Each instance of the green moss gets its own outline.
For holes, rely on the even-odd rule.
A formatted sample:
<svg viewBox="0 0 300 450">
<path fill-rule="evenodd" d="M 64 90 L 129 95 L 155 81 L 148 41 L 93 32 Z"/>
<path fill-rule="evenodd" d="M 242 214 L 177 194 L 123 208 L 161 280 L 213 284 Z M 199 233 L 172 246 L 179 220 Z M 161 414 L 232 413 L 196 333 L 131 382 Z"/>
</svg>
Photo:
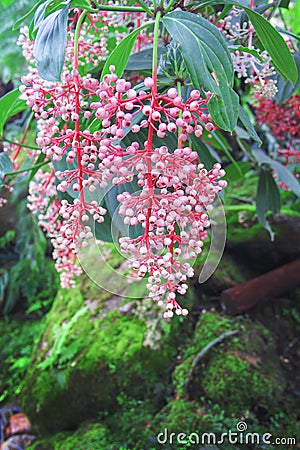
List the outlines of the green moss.
<svg viewBox="0 0 300 450">
<path fill-rule="evenodd" d="M 116 310 L 108 310 L 112 305 L 95 301 L 85 300 L 80 290 L 76 288 L 68 291 L 60 291 L 48 316 L 46 327 L 24 382 L 20 401 L 23 409 L 27 413 L 38 432 L 58 431 L 75 427 L 82 421 L 101 413 L 110 413 L 118 409 L 117 397 L 121 391 L 137 399 L 143 399 L 153 394 L 156 386 L 164 381 L 167 385 L 170 381 L 170 366 L 175 363 L 178 345 L 182 337 L 178 332 L 179 326 L 183 332 L 184 327 L 179 318 L 159 329 L 159 343 L 155 346 L 151 346 L 151 339 L 146 346 L 145 341 L 152 318 L 147 311 L 143 314 L 121 314 L 114 296 L 110 301 Z M 157 406 L 161 404 L 161 399 L 157 399 Z"/>
<path fill-rule="evenodd" d="M 204 396 L 223 406 L 227 413 L 236 415 L 238 417 L 243 410 L 254 409 L 258 401 L 260 406 L 266 406 L 270 400 L 276 388 L 272 383 L 269 378 L 259 372 L 252 370 L 248 362 L 230 354 L 220 356 L 216 354 L 211 357 L 209 364 L 203 372 L 202 381 L 202 387 Z"/>
<path fill-rule="evenodd" d="M 28 450 L 100 450 L 112 448 L 108 443 L 107 438 L 108 431 L 105 426 L 101 424 L 90 423 L 82 425 L 74 434 L 64 433 L 59 433 L 49 438 L 35 441 L 28 448 Z"/>
<path fill-rule="evenodd" d="M 21 385 L 31 360 L 34 347 L 38 342 L 40 333 L 44 326 L 44 320 L 17 320 L 4 317 L 0 321 L 0 344 L 2 359 L 0 367 L 0 402 L 4 402 L 13 401 L 18 395 L 21 389 Z"/>
<path fill-rule="evenodd" d="M 279 360 L 269 331 L 265 328 L 246 319 L 233 322 L 233 320 L 216 313 L 205 313 L 200 318 L 195 330 L 195 334 L 189 345 L 183 354 L 182 363 L 177 366 L 173 374 L 173 379 L 179 396 L 188 399 L 198 400 L 202 397 L 220 405 L 227 414 L 234 414 L 238 416 L 245 410 L 250 409 L 255 410 L 258 405 L 263 408 L 269 405 L 275 405 L 279 402 L 284 386 Z M 238 329 L 238 334 L 222 340 L 207 351 L 191 372 L 192 364 L 196 356 L 212 341 L 225 332 Z"/>
</svg>

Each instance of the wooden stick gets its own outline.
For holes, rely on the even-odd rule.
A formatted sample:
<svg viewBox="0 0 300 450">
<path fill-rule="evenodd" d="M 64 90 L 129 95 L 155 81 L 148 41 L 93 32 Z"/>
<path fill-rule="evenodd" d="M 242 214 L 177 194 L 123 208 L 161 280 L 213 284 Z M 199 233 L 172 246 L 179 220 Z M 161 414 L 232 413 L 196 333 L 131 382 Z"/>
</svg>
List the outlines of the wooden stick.
<svg viewBox="0 0 300 450">
<path fill-rule="evenodd" d="M 237 314 L 243 311 L 270 300 L 289 291 L 298 285 L 300 285 L 300 259 L 280 267 L 272 271 L 222 292 L 221 297 L 221 303 L 224 310 L 231 314 Z"/>
</svg>

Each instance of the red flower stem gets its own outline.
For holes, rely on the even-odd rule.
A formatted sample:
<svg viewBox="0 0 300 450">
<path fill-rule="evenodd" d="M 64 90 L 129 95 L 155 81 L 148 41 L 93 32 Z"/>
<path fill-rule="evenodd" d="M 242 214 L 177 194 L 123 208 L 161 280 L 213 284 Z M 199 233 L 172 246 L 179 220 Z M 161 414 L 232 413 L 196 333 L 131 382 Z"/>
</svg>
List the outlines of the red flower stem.
<svg viewBox="0 0 300 450">
<path fill-rule="evenodd" d="M 75 121 L 75 132 L 73 140 L 74 144 L 76 144 L 77 161 L 78 169 L 78 180 L 80 188 L 80 201 L 83 206 L 84 204 L 83 176 L 83 173 L 81 161 L 82 151 L 80 143 L 80 134 L 81 136 L 80 127 L 80 114 L 81 110 L 80 105 L 80 84 L 78 67 L 79 67 L 78 53 L 79 45 L 79 36 L 82 23 L 85 17 L 87 11 L 85 9 L 81 14 L 78 20 L 75 32 L 74 43 L 74 73 L 75 95 L 75 114 L 77 115 L 77 119 Z"/>
<path fill-rule="evenodd" d="M 252 23 L 249 31 L 249 35 L 248 46 L 251 50 L 252 47 L 252 43 L 253 35 L 254 30 L 252 25 Z M 250 9 L 254 9 L 255 1 L 256 0 L 251 0 L 250 3 Z"/>
<path fill-rule="evenodd" d="M 12 157 L 12 161 L 15 163 L 15 161 L 19 154 L 22 148 L 26 138 L 29 128 L 32 118 L 33 120 L 34 114 L 32 112 L 27 122 L 20 144 L 14 151 Z M 17 164 L 15 164 L 15 169 L 16 167 L 17 169 Z"/>
<path fill-rule="evenodd" d="M 147 161 L 147 185 L 149 189 L 149 205 L 147 210 L 147 214 L 144 234 L 146 243 L 147 250 L 150 251 L 149 233 L 150 225 L 150 219 L 152 212 L 153 195 L 154 191 L 154 186 L 151 172 L 152 172 L 151 154 L 153 151 L 153 120 L 151 117 L 149 124 L 147 144 L 145 149 Z M 161 15 L 159 10 L 155 19 L 154 33 L 153 48 L 152 71 L 152 77 L 154 84 L 151 89 L 152 99 L 151 106 L 155 105 L 156 101 L 157 91 L 157 72 L 158 50 L 158 45 L 159 27 Z"/>
</svg>

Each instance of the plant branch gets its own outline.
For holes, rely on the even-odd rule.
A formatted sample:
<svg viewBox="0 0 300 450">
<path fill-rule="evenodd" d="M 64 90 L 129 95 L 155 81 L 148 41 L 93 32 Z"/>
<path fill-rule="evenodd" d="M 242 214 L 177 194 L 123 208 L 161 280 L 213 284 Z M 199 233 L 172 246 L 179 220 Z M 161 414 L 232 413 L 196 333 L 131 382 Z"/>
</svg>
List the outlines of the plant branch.
<svg viewBox="0 0 300 450">
<path fill-rule="evenodd" d="M 51 162 L 50 158 L 49 160 L 43 162 L 30 167 L 25 167 L 27 168 L 16 170 L 18 171 L 7 172 L 4 174 L 6 178 L 8 176 L 13 176 L 18 174 L 31 171 L 43 166 L 50 163 Z"/>
<path fill-rule="evenodd" d="M 42 150 L 39 147 L 35 146 L 28 145 L 23 143 L 22 144 L 5 138 L 1 138 L 0 141 L 2 142 L 6 142 L 11 144 L 16 145 L 19 147 L 23 147 L 34 150 Z"/>
<path fill-rule="evenodd" d="M 221 342 L 225 339 L 239 333 L 239 330 L 232 330 L 234 331 L 225 332 L 205 346 L 197 355 L 194 359 L 191 366 L 188 376 L 184 383 L 187 386 L 192 377 L 193 373 L 193 372 L 195 368 L 199 362 L 211 348 Z"/>
<path fill-rule="evenodd" d="M 97 11 L 106 11 L 125 12 L 146 12 L 152 15 L 153 17 L 153 10 L 146 5 L 141 1 L 137 1 L 141 6 L 141 7 L 121 6 L 103 5 L 99 5 L 97 9 Z M 95 11 L 96 13 L 96 10 L 92 10 Z"/>
<path fill-rule="evenodd" d="M 140 5 L 144 12 L 148 13 L 149 15 L 153 16 L 153 12 L 150 7 L 141 0 L 137 0 L 137 3 Z M 141 11 L 136 11 L 139 12 L 143 12 Z"/>
<path fill-rule="evenodd" d="M 268 21 L 270 21 L 274 15 L 281 2 L 281 0 L 276 0 L 274 4 L 274 6 L 268 17 Z"/>
<path fill-rule="evenodd" d="M 177 0 L 171 0 L 165 9 L 165 14 L 167 14 L 172 8 L 173 7 Z"/>
</svg>

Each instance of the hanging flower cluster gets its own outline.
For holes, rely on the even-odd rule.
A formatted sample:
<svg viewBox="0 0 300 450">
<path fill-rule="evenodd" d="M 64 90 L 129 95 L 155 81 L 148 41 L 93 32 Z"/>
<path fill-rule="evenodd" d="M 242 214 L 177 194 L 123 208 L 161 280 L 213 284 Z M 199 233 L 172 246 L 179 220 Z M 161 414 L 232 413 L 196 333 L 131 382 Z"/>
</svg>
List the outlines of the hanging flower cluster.
<svg viewBox="0 0 300 450">
<path fill-rule="evenodd" d="M 167 280 L 164 284 L 156 277 L 157 293 L 151 286 L 150 295 L 156 300 L 161 299 L 168 291 L 167 314 L 171 314 L 171 302 L 178 315 L 181 309 L 175 300 L 175 290 L 182 294 L 186 291 L 186 285 L 179 284 L 194 274 L 191 265 L 174 260 L 175 256 L 191 260 L 202 250 L 204 231 L 209 225 L 206 208 L 227 183 L 217 180 L 226 174 L 217 164 L 209 174 L 199 162 L 197 154 L 188 147 L 180 148 L 171 153 L 165 145 L 153 150 L 152 140 L 154 132 L 162 140 L 167 133 L 177 133 L 180 147 L 192 132 L 200 138 L 204 128 L 209 131 L 215 128 L 206 107 L 211 94 L 202 100 L 199 91 L 193 90 L 185 102 L 176 89 L 171 87 L 165 94 L 157 93 L 154 87 L 154 80 L 149 77 L 144 80 L 145 90 L 135 91 L 128 82 L 115 76 L 113 66 L 102 82 L 90 77 L 80 77 L 77 71 L 62 74 L 62 83 L 44 82 L 35 71 L 23 77 L 21 90 L 38 118 L 43 118 L 48 126 L 38 134 L 37 143 L 45 155 L 58 163 L 63 157 L 71 167 L 76 161 L 76 168 L 55 172 L 60 182 L 57 187 L 58 191 L 65 192 L 70 189 L 81 194 L 71 205 L 64 199 L 59 214 L 67 222 L 59 228 L 64 237 L 60 240 L 63 247 L 76 252 L 92 234 L 85 224 L 91 217 L 101 224 L 105 209 L 85 201 L 82 188 L 88 188 L 92 193 L 98 184 L 105 188 L 110 180 L 116 185 L 132 181 L 136 172 L 142 192 L 138 197 L 123 194 L 117 198 L 121 202 L 120 215 L 125 215 L 124 222 L 133 226 L 141 223 L 146 232 L 134 243 L 125 238 L 120 248 L 125 251 L 132 249 L 132 254 L 143 256 L 131 264 L 141 277 L 144 269 L 150 274 L 160 273 L 159 268 L 163 269 L 161 276 Z M 136 134 L 143 128 L 148 129 L 148 140 L 142 148 L 135 142 L 124 149 L 118 142 L 128 128 Z M 81 129 L 81 120 L 94 117 L 99 120 L 98 130 L 93 133 Z M 73 122 L 74 126 L 59 128 L 57 120 Z M 137 115 L 142 113 L 143 119 L 137 124 L 133 124 Z M 158 263 L 156 255 L 157 251 L 164 252 Z M 56 247 L 54 256 L 61 256 Z M 58 264 L 59 270 L 66 267 L 62 264 Z M 155 250 L 150 258 L 151 249 L 154 245 Z M 155 195 L 157 189 L 162 192 Z M 178 226 L 181 232 L 176 234 Z M 165 266 L 171 267 L 166 272 Z"/>
<path fill-rule="evenodd" d="M 294 95 L 281 104 L 271 99 L 256 97 L 254 108 L 258 125 L 266 125 L 269 127 L 271 134 L 277 139 L 277 152 L 276 156 L 280 158 L 286 166 L 295 166 L 300 163 L 300 95 Z"/>
<path fill-rule="evenodd" d="M 242 10 L 234 6 L 230 14 L 218 22 L 218 24 L 224 36 L 229 42 L 234 43 L 238 42 L 246 47 L 244 52 L 240 49 L 231 53 L 234 68 L 238 78 L 244 78 L 244 81 L 252 86 L 253 93 L 266 97 L 274 97 L 278 91 L 277 86 L 277 81 L 273 78 L 276 72 L 271 63 L 271 59 L 266 50 L 262 51 L 252 45 L 252 36 L 254 29 L 250 21 L 244 21 L 241 25 L 240 20 L 242 14 Z"/>
<path fill-rule="evenodd" d="M 69 27 L 65 62 L 60 83 L 43 80 L 33 65 L 33 43 L 29 41 L 27 29 L 23 29 L 19 43 L 30 66 L 27 75 L 22 77 L 21 94 L 34 113 L 38 126 L 37 145 L 41 151 L 32 151 L 30 157 L 34 162 L 41 154 L 55 166 L 49 173 L 39 170 L 30 185 L 29 208 L 38 215 L 40 225 L 51 238 L 56 266 L 61 275 L 62 286 L 71 287 L 81 270 L 76 264 L 76 255 L 93 237 L 91 222 L 103 223 L 107 211 L 95 201 L 87 200 L 86 192 L 124 185 L 124 191 L 116 197 L 120 205 L 118 211 L 126 226 L 139 229 L 138 237 L 126 236 L 120 239 L 120 249 L 128 259 L 137 279 L 148 276 L 149 297 L 165 308 L 164 317 L 189 313 L 176 302 L 176 293 L 185 294 L 187 290 L 187 279 L 193 276 L 192 262 L 201 251 L 210 225 L 208 213 L 216 196 L 228 184 L 223 179 L 225 172 L 218 163 L 208 172 L 200 162 L 197 153 L 188 145 L 191 133 L 200 139 L 204 131 L 210 132 L 216 129 L 207 107 L 212 94 L 194 89 L 184 99 L 176 86 L 158 92 L 156 70 L 135 89 L 127 79 L 117 77 L 114 66 L 100 80 L 80 71 L 80 65 L 89 57 L 89 63 L 98 64 L 107 54 L 107 39 L 103 30 L 120 27 L 116 14 L 90 15 L 81 29 L 75 54 L 73 26 L 81 14 L 76 10 Z M 163 141 L 172 133 L 176 136 L 177 148 L 168 148 Z M 128 193 L 126 184 L 136 180 L 138 192 Z M 153 37 L 140 35 L 138 50 Z M 123 139 L 129 131 L 133 137 L 131 145 L 124 145 Z M 129 16 L 124 13 L 121 25 L 128 24 Z M 141 132 L 147 139 L 141 144 Z M 154 138 L 162 143 L 154 146 Z M 137 19 L 140 26 L 142 18 L 140 14 Z M 60 194 L 61 202 L 57 197 L 56 192 Z"/>
</svg>

